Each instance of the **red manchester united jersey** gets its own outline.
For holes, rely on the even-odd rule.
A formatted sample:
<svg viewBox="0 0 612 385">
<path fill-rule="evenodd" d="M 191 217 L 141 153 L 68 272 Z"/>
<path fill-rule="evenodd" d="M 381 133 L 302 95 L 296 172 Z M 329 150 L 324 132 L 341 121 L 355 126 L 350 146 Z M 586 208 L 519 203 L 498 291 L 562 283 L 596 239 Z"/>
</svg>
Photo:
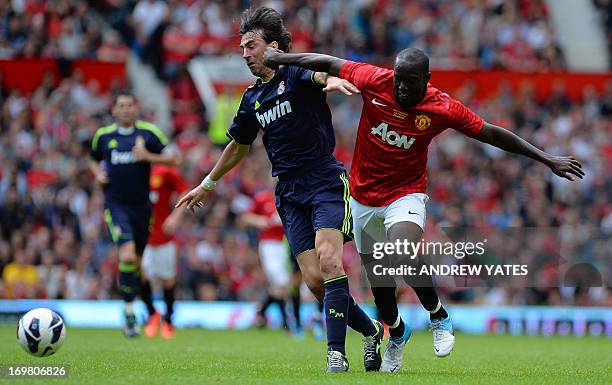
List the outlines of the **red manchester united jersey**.
<svg viewBox="0 0 612 385">
<path fill-rule="evenodd" d="M 152 246 L 157 246 L 172 241 L 172 237 L 164 232 L 162 227 L 164 222 L 171 212 L 173 205 L 171 201 L 173 194 L 179 195 L 188 189 L 187 183 L 176 168 L 163 165 L 153 165 L 150 177 L 150 198 L 153 205 L 152 226 L 148 244 Z"/>
<path fill-rule="evenodd" d="M 250 210 L 251 213 L 263 216 L 270 220 L 270 225 L 266 228 L 261 230 L 259 234 L 260 240 L 276 240 L 280 241 L 283 240 L 284 235 L 282 223 L 278 214 L 276 207 L 274 192 L 266 190 L 256 194 L 253 200 L 253 204 Z"/>
<path fill-rule="evenodd" d="M 362 204 L 374 207 L 384 206 L 410 193 L 425 192 L 427 181 L 427 162 L 428 146 L 433 138 L 448 128 L 453 128 L 469 136 L 477 135 L 484 123 L 483 119 L 462 104 L 445 93 L 428 84 L 426 95 L 417 106 L 410 108 L 401 108 L 396 101 L 393 89 L 394 71 L 366 64 L 347 61 L 341 69 L 340 76 L 356 85 L 361 91 L 364 104 L 361 115 L 350 173 L 350 185 L 351 195 Z"/>
</svg>

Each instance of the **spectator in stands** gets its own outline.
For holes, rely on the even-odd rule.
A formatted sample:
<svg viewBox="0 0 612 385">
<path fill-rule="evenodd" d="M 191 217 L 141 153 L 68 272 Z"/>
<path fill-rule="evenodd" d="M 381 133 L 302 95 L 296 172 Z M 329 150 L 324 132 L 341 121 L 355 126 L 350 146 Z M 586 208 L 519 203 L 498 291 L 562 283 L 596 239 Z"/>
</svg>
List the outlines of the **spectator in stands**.
<svg viewBox="0 0 612 385">
<path fill-rule="evenodd" d="M 48 299 L 58 299 L 63 297 L 62 288 L 64 282 L 66 278 L 65 276 L 66 272 L 65 266 L 59 265 L 55 263 L 55 257 L 53 252 L 48 249 L 43 249 L 41 257 L 41 264 L 36 267 L 38 276 L 40 280 L 44 293 L 44 297 Z"/>
<path fill-rule="evenodd" d="M 170 17 L 168 6 L 164 1 L 158 0 L 140 0 L 135 7 L 132 15 L 132 19 L 136 36 L 134 43 L 137 51 L 144 62 L 152 65 L 158 77 L 163 78 L 163 54 L 162 41 L 165 30 Z"/>
<path fill-rule="evenodd" d="M 601 24 L 604 28 L 606 32 L 609 52 L 610 52 L 609 57 L 610 62 L 608 67 L 612 68 L 612 1 L 608 0 L 592 0 L 595 5 L 600 12 Z"/>
<path fill-rule="evenodd" d="M 97 53 L 97 59 L 104 62 L 125 62 L 128 56 L 129 51 L 125 45 L 121 42 L 120 37 L 118 32 L 114 30 L 110 30 L 105 33 L 102 45 L 98 48 Z"/>
<path fill-rule="evenodd" d="M 134 10 L 132 16 L 138 41 L 142 47 L 146 46 L 150 38 L 155 31 L 168 16 L 168 8 L 166 3 L 161 0 L 139 0 Z"/>
<path fill-rule="evenodd" d="M 39 277 L 30 250 L 26 250 L 19 248 L 20 245 L 13 243 L 14 251 L 13 261 L 5 266 L 2 277 L 5 287 L 4 298 L 13 298 L 17 299 L 24 298 L 36 298 L 41 293 L 36 291 L 39 281 Z"/>
</svg>

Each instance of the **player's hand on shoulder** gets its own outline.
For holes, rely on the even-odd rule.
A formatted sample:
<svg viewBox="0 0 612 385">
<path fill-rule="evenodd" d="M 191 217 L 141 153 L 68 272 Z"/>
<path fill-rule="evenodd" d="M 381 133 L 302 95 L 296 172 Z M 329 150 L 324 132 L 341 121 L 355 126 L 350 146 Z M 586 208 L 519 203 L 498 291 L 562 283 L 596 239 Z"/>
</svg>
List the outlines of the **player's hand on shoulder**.
<svg viewBox="0 0 612 385">
<path fill-rule="evenodd" d="M 275 69 L 279 67 L 275 60 L 278 56 L 278 55 L 283 53 L 283 51 L 279 49 L 276 49 L 268 46 L 264 52 L 263 60 L 263 64 L 267 67 L 271 69 Z"/>
<path fill-rule="evenodd" d="M 179 200 L 175 207 L 177 208 L 183 206 L 192 211 L 194 211 L 196 207 L 202 207 L 206 204 L 211 191 L 206 189 L 200 185 L 193 189 Z"/>
<path fill-rule="evenodd" d="M 564 178 L 568 179 L 572 181 L 579 179 L 583 179 L 585 174 L 582 169 L 582 165 L 575 157 L 571 156 L 556 156 L 550 155 L 547 160 L 547 164 L 555 174 Z"/>
<path fill-rule="evenodd" d="M 360 93 L 360 91 L 357 87 L 347 80 L 343 79 L 333 76 L 329 75 L 327 78 L 326 85 L 322 90 L 325 92 L 335 92 L 337 91 L 349 96 Z"/>
<path fill-rule="evenodd" d="M 149 154 L 150 154 L 148 150 L 146 148 L 144 139 L 140 136 L 139 135 L 136 139 L 135 144 L 132 149 L 134 156 L 137 161 L 148 161 Z"/>
</svg>

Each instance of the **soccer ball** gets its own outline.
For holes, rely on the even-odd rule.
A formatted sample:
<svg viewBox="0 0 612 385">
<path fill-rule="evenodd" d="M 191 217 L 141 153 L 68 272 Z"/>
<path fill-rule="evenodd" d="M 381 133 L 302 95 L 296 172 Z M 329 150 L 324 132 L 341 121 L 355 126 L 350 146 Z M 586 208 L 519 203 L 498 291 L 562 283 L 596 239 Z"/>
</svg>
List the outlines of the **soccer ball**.
<svg viewBox="0 0 612 385">
<path fill-rule="evenodd" d="M 58 314 L 49 309 L 43 308 L 37 308 L 28 312 L 20 319 L 17 330 L 17 338 L 19 343 L 24 350 L 31 355 L 39 357 L 46 357 L 54 354 L 63 344 L 66 332 L 66 328 L 62 319 Z"/>
</svg>

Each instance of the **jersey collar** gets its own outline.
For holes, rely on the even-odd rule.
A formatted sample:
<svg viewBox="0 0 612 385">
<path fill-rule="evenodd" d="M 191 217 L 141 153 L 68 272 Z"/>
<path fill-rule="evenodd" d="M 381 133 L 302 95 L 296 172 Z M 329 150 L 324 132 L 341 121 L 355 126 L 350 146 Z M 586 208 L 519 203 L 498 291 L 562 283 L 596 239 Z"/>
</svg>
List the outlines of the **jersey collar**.
<svg viewBox="0 0 612 385">
<path fill-rule="evenodd" d="M 264 82 L 262 78 L 258 78 L 258 80 L 259 84 L 264 85 L 264 86 L 271 82 L 273 80 L 274 80 L 278 73 L 280 69 L 279 67 L 274 73 L 272 77 L 267 81 Z"/>
<path fill-rule="evenodd" d="M 133 131 L 135 130 L 133 126 L 129 127 L 124 127 L 118 126 L 117 130 L 120 135 L 130 135 L 135 132 Z"/>
</svg>

